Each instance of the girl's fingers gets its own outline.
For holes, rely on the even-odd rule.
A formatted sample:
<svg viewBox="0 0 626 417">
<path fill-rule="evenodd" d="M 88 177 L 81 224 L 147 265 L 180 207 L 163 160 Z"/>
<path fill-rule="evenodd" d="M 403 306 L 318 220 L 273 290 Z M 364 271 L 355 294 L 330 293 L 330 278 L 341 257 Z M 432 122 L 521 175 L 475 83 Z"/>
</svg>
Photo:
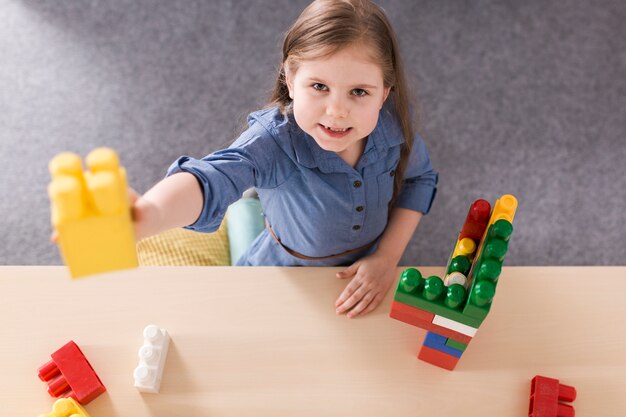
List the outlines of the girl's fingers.
<svg viewBox="0 0 626 417">
<path fill-rule="evenodd" d="M 348 313 L 348 318 L 352 318 L 358 316 L 362 316 L 367 314 L 375 309 L 379 305 L 383 298 L 381 294 L 378 294 L 377 296 L 373 298 L 371 302 L 362 310 L 353 316 L 349 315 Z"/>
<path fill-rule="evenodd" d="M 131 205 L 139 198 L 139 194 L 133 189 L 129 187 L 128 186 L 127 192 L 128 198 Z"/>
<path fill-rule="evenodd" d="M 347 318 L 353 318 L 358 316 L 361 315 L 364 310 L 370 305 L 374 298 L 371 294 L 371 292 L 366 294 L 365 295 L 361 300 L 360 298 L 359 302 L 347 313 Z"/>
<path fill-rule="evenodd" d="M 350 309 L 362 298 L 363 294 L 360 285 L 353 280 L 346 288 L 339 298 L 336 303 L 336 312 L 340 314 Z"/>
<path fill-rule="evenodd" d="M 355 263 L 350 266 L 342 271 L 339 272 L 335 275 L 339 278 L 343 279 L 348 278 L 352 276 L 357 272 L 358 268 L 358 267 L 357 263 Z"/>
<path fill-rule="evenodd" d="M 139 197 L 139 194 L 133 189 L 129 187 L 128 186 L 127 193 L 130 209 L 131 217 L 134 223 L 138 220 L 138 214 L 136 209 L 135 204 Z"/>
</svg>

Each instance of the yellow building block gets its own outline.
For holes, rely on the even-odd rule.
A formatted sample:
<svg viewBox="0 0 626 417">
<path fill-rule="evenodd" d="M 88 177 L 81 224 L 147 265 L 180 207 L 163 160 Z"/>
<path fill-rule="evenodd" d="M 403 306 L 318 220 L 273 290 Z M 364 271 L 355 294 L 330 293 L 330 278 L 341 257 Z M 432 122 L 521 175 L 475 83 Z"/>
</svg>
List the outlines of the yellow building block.
<svg viewBox="0 0 626 417">
<path fill-rule="evenodd" d="M 476 243 L 470 238 L 467 237 L 462 239 L 457 240 L 457 243 L 450 259 L 452 259 L 460 255 L 467 256 L 471 261 L 474 253 L 476 249 Z"/>
<path fill-rule="evenodd" d="M 77 402 L 72 398 L 63 398 L 56 401 L 53 405 L 51 413 L 42 414 L 38 417 L 90 417 L 84 408 Z"/>
<path fill-rule="evenodd" d="M 515 215 L 518 204 L 516 197 L 510 194 L 507 194 L 500 197 L 496 202 L 492 211 L 488 226 L 487 228 L 498 220 L 503 219 L 512 224 Z"/>
<path fill-rule="evenodd" d="M 61 153 L 50 161 L 49 168 L 52 178 L 48 191 L 51 202 L 52 227 L 58 232 L 58 243 L 65 262 L 69 269 L 71 276 L 75 278 L 98 273 L 137 267 L 136 245 L 128 198 L 126 174 L 125 169 L 120 166 L 116 152 L 108 148 L 96 148 L 86 158 L 87 171 L 83 172 L 82 162 L 78 155 L 68 152 Z"/>
</svg>

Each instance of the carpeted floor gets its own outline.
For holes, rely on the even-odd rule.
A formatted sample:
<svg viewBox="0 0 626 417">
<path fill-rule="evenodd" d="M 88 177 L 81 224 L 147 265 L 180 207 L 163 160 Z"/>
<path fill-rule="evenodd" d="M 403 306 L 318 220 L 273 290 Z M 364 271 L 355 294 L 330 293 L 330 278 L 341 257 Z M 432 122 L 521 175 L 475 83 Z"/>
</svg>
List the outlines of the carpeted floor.
<svg viewBox="0 0 626 417">
<path fill-rule="evenodd" d="M 626 2 L 620 1 L 452 1 L 380 0 L 392 19 L 401 40 L 408 72 L 422 107 L 422 131 L 440 175 L 439 193 L 431 214 L 424 220 L 403 258 L 403 264 L 440 265 L 445 264 L 470 203 L 479 197 L 494 201 L 500 194 L 515 193 L 520 203 L 506 265 L 624 265 L 624 237 L 626 230 Z M 239 1 L 175 0 L 5 0 L 0 3 L 0 161 L 3 171 L 0 183 L 0 264 L 60 264 L 56 248 L 50 244 L 47 161 L 62 149 L 84 154 L 95 147 L 105 145 L 119 150 L 133 187 L 142 192 L 162 177 L 168 165 L 181 153 L 200 157 L 233 141 L 248 113 L 263 104 L 271 88 L 279 58 L 282 33 L 308 2 L 304 0 Z"/>
</svg>

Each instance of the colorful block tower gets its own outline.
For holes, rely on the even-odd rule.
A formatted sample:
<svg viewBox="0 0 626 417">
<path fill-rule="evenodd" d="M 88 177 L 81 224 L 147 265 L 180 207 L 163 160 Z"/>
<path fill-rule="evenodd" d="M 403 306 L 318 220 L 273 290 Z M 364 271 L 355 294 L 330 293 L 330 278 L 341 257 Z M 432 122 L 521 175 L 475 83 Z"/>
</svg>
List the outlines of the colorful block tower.
<svg viewBox="0 0 626 417">
<path fill-rule="evenodd" d="M 424 329 L 428 332 L 417 358 L 449 370 L 454 369 L 467 346 L 488 314 L 493 300 L 502 265 L 513 230 L 512 224 L 517 206 L 517 199 L 512 195 L 505 195 L 498 199 L 492 211 L 488 202 L 484 200 L 476 200 L 471 206 L 447 265 L 443 278 L 436 276 L 424 277 L 417 269 L 409 268 L 402 273 L 392 304 L 390 317 Z"/>
<path fill-rule="evenodd" d="M 137 267 L 138 263 L 136 252 L 134 230 L 131 218 L 128 197 L 126 175 L 124 168 L 120 166 L 117 154 L 110 148 L 97 148 L 86 157 L 88 171 L 84 172 L 79 155 L 67 152 L 61 153 L 50 161 L 49 168 L 52 178 L 48 188 L 52 209 L 52 225 L 58 234 L 58 243 L 65 262 L 73 278 L 104 272 Z"/>
</svg>

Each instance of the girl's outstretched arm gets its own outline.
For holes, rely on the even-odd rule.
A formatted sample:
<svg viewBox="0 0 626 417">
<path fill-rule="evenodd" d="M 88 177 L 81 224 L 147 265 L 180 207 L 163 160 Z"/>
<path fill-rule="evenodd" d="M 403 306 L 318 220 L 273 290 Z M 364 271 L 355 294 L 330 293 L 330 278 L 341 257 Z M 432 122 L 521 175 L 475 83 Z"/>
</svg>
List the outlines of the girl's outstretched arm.
<svg viewBox="0 0 626 417">
<path fill-rule="evenodd" d="M 391 212 L 389 222 L 385 231 L 382 236 L 377 249 L 374 253 L 359 260 L 343 271 L 337 273 L 337 277 L 342 279 L 353 278 L 351 280 L 337 300 L 335 305 L 337 314 L 347 313 L 348 318 L 366 314 L 375 309 L 382 301 L 395 279 L 396 268 L 406 247 L 419 223 L 423 215 L 421 212 L 400 208 L 394 208 Z"/>
<path fill-rule="evenodd" d="M 142 196 L 135 195 L 131 196 L 132 212 L 137 241 L 168 229 L 190 225 L 196 221 L 202 211 L 204 203 L 203 192 L 195 176 L 189 173 L 181 172 L 167 177 L 158 183 Z"/>
</svg>

